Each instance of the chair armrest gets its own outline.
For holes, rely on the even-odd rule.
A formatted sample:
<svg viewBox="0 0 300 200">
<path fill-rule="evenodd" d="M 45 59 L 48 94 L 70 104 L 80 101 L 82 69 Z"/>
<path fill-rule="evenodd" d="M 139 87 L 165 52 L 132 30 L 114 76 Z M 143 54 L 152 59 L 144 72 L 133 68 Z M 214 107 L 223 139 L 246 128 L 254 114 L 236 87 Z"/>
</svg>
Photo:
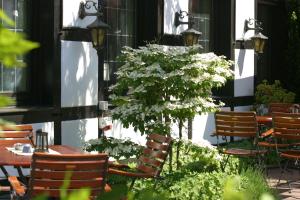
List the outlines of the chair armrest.
<svg viewBox="0 0 300 200">
<path fill-rule="evenodd" d="M 274 133 L 274 129 L 272 128 L 268 130 L 261 134 L 260 137 L 263 138 L 267 137 L 273 134 Z"/>
<path fill-rule="evenodd" d="M 24 196 L 26 191 L 26 189 L 25 188 L 17 178 L 16 176 L 10 176 L 9 175 L 8 180 L 12 188 L 16 193 L 19 196 Z"/>
</svg>

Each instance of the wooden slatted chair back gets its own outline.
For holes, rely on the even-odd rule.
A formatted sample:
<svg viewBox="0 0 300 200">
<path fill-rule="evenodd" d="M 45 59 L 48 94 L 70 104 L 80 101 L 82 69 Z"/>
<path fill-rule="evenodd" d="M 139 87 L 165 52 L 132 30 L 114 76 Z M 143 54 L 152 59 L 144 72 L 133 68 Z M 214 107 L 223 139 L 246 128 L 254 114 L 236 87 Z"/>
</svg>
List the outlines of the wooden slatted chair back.
<svg viewBox="0 0 300 200">
<path fill-rule="evenodd" d="M 29 197 L 36 196 L 42 194 L 46 194 L 50 197 L 59 197 L 61 188 L 66 178 L 67 177 L 70 182 L 67 189 L 67 193 L 77 190 L 81 188 L 89 188 L 91 191 L 91 196 L 96 196 L 104 192 L 104 188 L 106 181 L 106 176 L 108 168 L 108 155 L 103 153 L 99 154 L 56 154 L 34 153 L 32 163 L 31 177 L 29 183 Z"/>
<path fill-rule="evenodd" d="M 160 175 L 163 166 L 170 151 L 172 141 L 171 137 L 164 136 L 157 134 L 150 134 L 147 139 L 146 147 L 143 151 L 143 153 L 139 158 L 137 169 L 143 172 L 148 174 L 152 174 L 154 177 L 158 177 Z"/>
<path fill-rule="evenodd" d="M 255 112 L 239 112 L 225 111 L 215 112 L 216 133 L 214 134 L 221 136 L 245 137 L 255 137 L 257 136 L 258 128 Z"/>
<path fill-rule="evenodd" d="M 274 135 L 275 137 L 288 140 L 300 140 L 300 113 L 286 113 L 274 112 L 272 116 L 273 117 L 273 121 Z"/>
<path fill-rule="evenodd" d="M 296 107 L 300 107 L 296 104 L 288 103 L 270 103 L 269 106 L 269 114 L 272 114 L 274 112 L 278 112 L 291 113 L 295 113 L 299 111 L 297 110 L 300 109 Z"/>
<path fill-rule="evenodd" d="M 33 130 L 32 125 L 4 125 L 0 126 L 0 144 L 11 145 L 15 144 L 16 143 L 29 143 L 33 145 Z"/>
</svg>

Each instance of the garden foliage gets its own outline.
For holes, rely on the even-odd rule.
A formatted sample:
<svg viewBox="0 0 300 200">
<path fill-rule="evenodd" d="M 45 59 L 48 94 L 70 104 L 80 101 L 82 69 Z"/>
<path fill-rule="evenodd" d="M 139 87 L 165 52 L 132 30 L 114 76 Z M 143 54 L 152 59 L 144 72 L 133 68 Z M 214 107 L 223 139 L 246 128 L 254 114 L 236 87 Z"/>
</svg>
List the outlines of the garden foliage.
<svg viewBox="0 0 300 200">
<path fill-rule="evenodd" d="M 260 200 L 263 196 L 267 196 L 272 200 L 276 198 L 275 192 L 269 188 L 262 172 L 249 166 L 241 170 L 241 165 L 245 167 L 238 158 L 229 157 L 229 162 L 226 166 L 225 172 L 220 169 L 220 163 L 224 161 L 224 157 L 214 148 L 200 147 L 190 142 L 183 142 L 180 150 L 182 155 L 180 160 L 181 164 L 180 169 L 172 172 L 168 172 L 164 169 L 163 179 L 157 182 L 155 192 L 163 197 L 167 196 L 167 198 L 161 198 L 163 199 L 184 200 L 188 199 L 193 200 L 224 200 Z M 153 181 L 138 181 L 135 185 L 134 192 L 135 199 L 141 199 L 140 196 L 144 191 L 150 190 L 153 186 Z"/>
<path fill-rule="evenodd" d="M 257 85 L 255 95 L 255 100 L 256 104 L 264 104 L 268 105 L 270 103 L 293 103 L 295 98 L 295 93 L 289 91 L 283 88 L 279 80 L 274 80 L 276 81 L 272 84 L 269 84 L 267 80 L 264 80 L 261 84 Z"/>
<path fill-rule="evenodd" d="M 139 145 L 133 142 L 129 139 L 119 139 L 112 137 L 103 137 L 96 139 L 92 139 L 86 142 L 84 146 L 84 150 L 91 152 L 92 151 L 104 152 L 108 154 L 110 158 L 113 158 L 117 160 L 123 159 L 127 159 L 133 157 L 138 157 L 140 154 L 142 150 L 142 146 Z"/>
<path fill-rule="evenodd" d="M 112 115 L 114 119 L 120 120 L 125 127 L 133 126 L 135 130 L 139 130 L 142 134 L 146 133 L 157 132 L 163 134 L 170 134 L 170 123 L 177 121 L 185 121 L 190 118 L 193 118 L 196 114 L 215 111 L 222 104 L 213 100 L 211 91 L 213 87 L 219 87 L 225 84 L 226 80 L 234 75 L 230 69 L 232 62 L 227 60 L 221 56 L 217 56 L 212 53 L 200 54 L 198 46 L 186 47 L 170 47 L 153 44 L 148 45 L 135 50 L 129 47 L 124 47 L 122 51 L 119 60 L 125 64 L 117 70 L 117 83 L 110 88 L 112 94 L 110 97 L 116 108 L 112 110 Z"/>
</svg>

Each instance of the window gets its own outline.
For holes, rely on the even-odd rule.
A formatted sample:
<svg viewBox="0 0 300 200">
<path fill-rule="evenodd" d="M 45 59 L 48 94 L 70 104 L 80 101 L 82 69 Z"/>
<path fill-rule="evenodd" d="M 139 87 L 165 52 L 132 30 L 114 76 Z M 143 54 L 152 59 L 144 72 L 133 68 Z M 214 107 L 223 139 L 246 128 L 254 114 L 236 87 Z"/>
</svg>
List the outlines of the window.
<svg viewBox="0 0 300 200">
<path fill-rule="evenodd" d="M 118 64 L 116 61 L 116 57 L 120 54 L 121 48 L 124 46 L 129 46 L 133 47 L 136 43 L 136 33 L 135 29 L 136 27 L 135 23 L 136 9 L 136 0 L 105 0 L 104 3 L 105 7 L 104 11 L 105 21 L 110 25 L 110 29 L 108 30 L 106 47 L 105 60 L 104 68 L 108 69 L 109 73 L 110 81 L 114 82 L 115 78 L 113 73 L 117 70 Z"/>
<path fill-rule="evenodd" d="M 209 52 L 210 50 L 210 29 L 211 9 L 211 0 L 189 0 L 189 13 L 193 15 L 195 24 L 194 24 L 193 28 L 199 31 L 203 33 L 200 37 L 200 43 L 203 47 L 203 52 Z"/>
<path fill-rule="evenodd" d="M 0 93 L 8 93 L 23 92 L 27 90 L 27 84 L 26 82 L 27 72 L 26 68 L 18 68 L 14 67 L 10 68 L 7 68 L 0 64 Z M 15 21 L 15 26 L 13 27 L 6 27 L 12 31 L 19 32 L 24 32 L 26 23 L 25 18 L 25 12 L 24 14 L 25 8 L 25 0 L 0 0 L 0 8 L 4 10 L 9 17 Z M 18 59 L 23 60 L 22 56 Z M 3 23 L 2 20 L 1 23 Z"/>
</svg>

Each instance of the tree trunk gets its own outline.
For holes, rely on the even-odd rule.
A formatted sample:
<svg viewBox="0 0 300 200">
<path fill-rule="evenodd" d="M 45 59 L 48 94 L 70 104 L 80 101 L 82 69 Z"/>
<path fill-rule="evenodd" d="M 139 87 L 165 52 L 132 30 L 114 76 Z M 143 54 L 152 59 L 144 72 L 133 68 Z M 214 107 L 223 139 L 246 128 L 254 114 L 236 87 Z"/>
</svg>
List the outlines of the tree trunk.
<svg viewBox="0 0 300 200">
<path fill-rule="evenodd" d="M 192 138 L 193 132 L 192 127 L 193 129 L 193 118 L 189 118 L 188 121 L 188 139 L 191 140 Z"/>
<path fill-rule="evenodd" d="M 182 136 L 183 121 L 181 119 L 179 122 L 179 140 L 177 144 L 176 155 L 176 167 L 178 171 L 179 167 L 180 163 L 179 164 L 180 151 Z"/>
</svg>

